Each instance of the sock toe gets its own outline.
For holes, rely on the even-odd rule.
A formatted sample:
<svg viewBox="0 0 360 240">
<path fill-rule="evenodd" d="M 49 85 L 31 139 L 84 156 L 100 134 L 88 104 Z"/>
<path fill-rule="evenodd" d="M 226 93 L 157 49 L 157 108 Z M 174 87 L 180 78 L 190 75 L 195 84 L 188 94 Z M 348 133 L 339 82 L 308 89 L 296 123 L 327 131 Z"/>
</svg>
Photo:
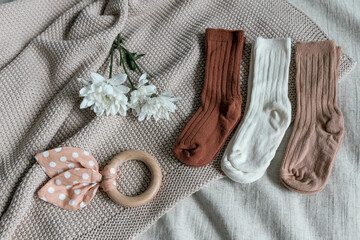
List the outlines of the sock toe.
<svg viewBox="0 0 360 240">
<path fill-rule="evenodd" d="M 204 159 L 200 156 L 204 156 L 203 151 L 203 149 L 197 144 L 191 144 L 187 145 L 182 143 L 178 144 L 176 144 L 173 150 L 173 151 L 175 155 L 179 160 L 180 161 L 186 165 L 192 167 L 201 167 L 206 165 L 212 160 L 211 158 L 208 162 L 207 159 Z"/>
<path fill-rule="evenodd" d="M 264 174 L 266 170 L 260 170 L 256 172 L 249 172 L 243 171 L 238 168 L 233 166 L 232 162 L 231 162 L 226 154 L 225 154 L 221 162 L 221 167 L 224 173 L 231 179 L 236 182 L 241 183 L 251 183 L 256 181 L 261 178 Z"/>
<path fill-rule="evenodd" d="M 232 162 L 232 165 L 236 168 L 239 166 L 236 166 L 235 161 L 232 160 L 237 159 L 239 159 L 242 155 L 241 151 L 235 150 L 231 151 L 227 156 L 227 158 L 229 162 Z"/>
<path fill-rule="evenodd" d="M 310 178 L 305 179 L 307 180 L 299 179 L 295 175 L 291 174 L 281 174 L 281 175 L 280 179 L 284 186 L 285 186 L 290 190 L 303 194 L 314 194 L 321 191 L 325 186 L 325 184 L 318 184 L 318 181 L 315 181 Z"/>
</svg>

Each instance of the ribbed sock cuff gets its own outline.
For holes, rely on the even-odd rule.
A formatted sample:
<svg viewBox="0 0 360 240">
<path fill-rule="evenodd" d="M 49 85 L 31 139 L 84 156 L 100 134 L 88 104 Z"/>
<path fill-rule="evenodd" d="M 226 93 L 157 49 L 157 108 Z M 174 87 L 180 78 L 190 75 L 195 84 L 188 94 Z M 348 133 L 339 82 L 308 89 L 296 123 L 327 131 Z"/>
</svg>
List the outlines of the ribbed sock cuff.
<svg viewBox="0 0 360 240">
<path fill-rule="evenodd" d="M 335 45 L 334 41 L 330 40 L 326 40 L 328 41 L 310 42 L 297 42 L 296 47 L 296 54 L 299 55 L 297 54 L 314 53 L 327 53 L 332 51 L 335 52 L 336 45 Z"/>
<path fill-rule="evenodd" d="M 235 30 L 217 29 L 207 28 L 205 33 L 207 42 L 208 41 L 244 41 L 244 31 L 242 30 Z"/>
<path fill-rule="evenodd" d="M 267 50 L 282 50 L 290 52 L 291 50 L 291 39 L 289 38 L 283 38 L 267 39 L 260 37 L 258 37 L 255 42 L 255 46 L 254 47 L 255 49 L 260 51 Z"/>
</svg>

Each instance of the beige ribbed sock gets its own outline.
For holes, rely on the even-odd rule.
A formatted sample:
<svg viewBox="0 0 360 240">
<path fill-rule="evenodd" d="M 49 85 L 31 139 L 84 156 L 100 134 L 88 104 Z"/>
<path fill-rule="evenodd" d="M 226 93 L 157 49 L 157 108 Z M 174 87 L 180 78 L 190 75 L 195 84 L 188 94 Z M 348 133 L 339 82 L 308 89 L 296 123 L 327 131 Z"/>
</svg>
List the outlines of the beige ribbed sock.
<svg viewBox="0 0 360 240">
<path fill-rule="evenodd" d="M 323 42 L 297 43 L 296 52 L 296 64 L 297 70 L 296 77 L 297 99 L 297 112 L 293 131 L 286 152 L 281 169 L 281 180 L 285 186 L 291 190 L 306 194 L 311 194 L 321 191 L 325 186 L 329 176 L 337 153 L 343 138 L 344 126 L 344 122 L 342 114 L 337 105 L 337 86 L 341 48 L 335 46 L 334 41 L 325 41 Z"/>
</svg>

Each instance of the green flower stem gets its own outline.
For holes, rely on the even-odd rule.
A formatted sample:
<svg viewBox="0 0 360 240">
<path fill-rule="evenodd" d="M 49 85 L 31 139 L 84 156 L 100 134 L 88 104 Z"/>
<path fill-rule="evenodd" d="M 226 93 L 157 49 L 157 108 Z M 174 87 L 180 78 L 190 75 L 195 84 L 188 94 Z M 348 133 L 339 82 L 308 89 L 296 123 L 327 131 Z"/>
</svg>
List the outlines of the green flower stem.
<svg viewBox="0 0 360 240">
<path fill-rule="evenodd" d="M 127 79 L 129 80 L 131 87 L 132 90 L 136 90 L 136 89 L 132 81 L 131 80 L 129 75 L 126 69 L 124 60 L 122 55 L 120 43 L 120 34 L 118 34 L 117 37 L 117 43 L 120 56 L 120 62 L 122 63 L 120 63 L 123 67 L 124 71 L 127 75 Z"/>
<path fill-rule="evenodd" d="M 142 71 L 136 62 L 136 60 L 130 52 L 125 48 L 119 44 L 119 47 L 125 51 L 132 59 L 134 62 L 136 68 L 140 73 L 140 74 L 144 73 Z"/>
<path fill-rule="evenodd" d="M 109 78 L 109 80 L 112 76 L 113 62 L 114 47 L 114 45 L 112 45 L 110 53 L 111 53 L 110 65 Z"/>
</svg>

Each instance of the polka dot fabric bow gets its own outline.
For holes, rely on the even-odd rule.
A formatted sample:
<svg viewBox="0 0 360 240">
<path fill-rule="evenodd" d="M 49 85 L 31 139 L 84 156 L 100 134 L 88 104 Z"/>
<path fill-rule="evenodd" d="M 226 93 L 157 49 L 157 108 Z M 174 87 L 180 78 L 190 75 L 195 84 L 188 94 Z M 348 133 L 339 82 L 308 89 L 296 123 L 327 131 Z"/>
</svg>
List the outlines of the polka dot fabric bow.
<svg viewBox="0 0 360 240">
<path fill-rule="evenodd" d="M 93 156 L 90 153 L 79 148 L 67 147 L 62 147 L 40 153 L 35 156 L 35 158 L 47 175 L 51 178 L 38 192 L 38 196 L 43 200 L 64 209 L 71 210 L 76 210 L 85 207 L 92 199 L 100 186 L 106 191 L 112 189 L 116 189 L 116 180 L 117 172 L 115 166 L 107 165 L 103 170 L 99 172 L 99 167 L 97 162 Z"/>
</svg>

